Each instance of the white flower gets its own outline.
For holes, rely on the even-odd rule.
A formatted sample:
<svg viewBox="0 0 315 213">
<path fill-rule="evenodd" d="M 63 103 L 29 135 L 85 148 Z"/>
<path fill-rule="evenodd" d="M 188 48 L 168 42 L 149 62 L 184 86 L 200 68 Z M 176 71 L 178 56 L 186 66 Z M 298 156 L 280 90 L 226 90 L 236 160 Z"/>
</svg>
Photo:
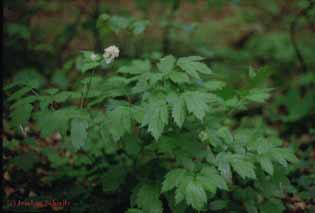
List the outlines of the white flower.
<svg viewBox="0 0 315 213">
<path fill-rule="evenodd" d="M 107 64 L 111 63 L 114 59 L 115 58 L 119 56 L 119 48 L 117 46 L 113 45 L 111 46 L 110 46 L 104 49 L 104 52 L 103 56 Z"/>
<path fill-rule="evenodd" d="M 94 53 L 92 53 L 90 57 L 92 61 L 95 61 L 97 59 L 97 55 Z"/>
</svg>

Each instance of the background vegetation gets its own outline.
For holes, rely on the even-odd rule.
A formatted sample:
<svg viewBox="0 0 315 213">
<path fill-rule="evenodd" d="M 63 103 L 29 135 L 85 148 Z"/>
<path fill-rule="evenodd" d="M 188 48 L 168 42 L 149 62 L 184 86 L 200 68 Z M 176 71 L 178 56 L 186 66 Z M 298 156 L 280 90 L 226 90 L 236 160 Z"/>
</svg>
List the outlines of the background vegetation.
<svg viewBox="0 0 315 213">
<path fill-rule="evenodd" d="M 17 211 L 45 211 L 53 207 L 38 208 L 25 206 L 13 207 L 9 202 L 13 200 L 71 200 L 70 207 L 54 207 L 53 210 L 104 212 L 192 212 L 200 211 L 237 212 L 315 212 L 315 2 L 311 0 L 150 0 L 39 1 L 5 0 L 3 5 L 4 25 L 3 59 L 4 63 L 3 154 L 5 209 Z M 186 202 L 175 206 L 173 190 L 181 184 L 168 182 L 164 179 L 174 166 L 185 169 L 195 175 L 197 170 L 204 167 L 196 162 L 215 161 L 209 156 L 204 156 L 202 145 L 206 142 L 216 158 L 223 151 L 245 149 L 245 145 L 227 148 L 232 140 L 251 135 L 263 135 L 278 146 L 281 138 L 284 149 L 279 148 L 278 164 L 258 161 L 252 164 L 231 164 L 236 174 L 231 182 L 219 176 L 216 187 L 203 186 L 208 189 L 205 200 L 203 188 L 198 191 L 189 184 L 192 196 L 183 195 Z M 128 133 L 129 129 L 110 117 L 105 117 L 105 110 L 113 112 L 111 116 L 136 117 L 132 122 L 138 123 L 136 112 L 128 113 L 125 108 L 143 106 L 151 108 L 153 94 L 141 79 L 142 70 L 164 70 L 181 68 L 190 77 L 148 75 L 151 84 L 167 95 L 170 91 L 188 93 L 191 97 L 185 99 L 188 113 L 185 122 L 176 113 L 163 123 L 152 124 L 152 116 L 145 121 L 139 118 L 141 125 L 135 125 L 134 135 Z M 226 108 L 224 112 L 219 111 L 214 119 L 220 123 L 217 133 L 208 133 L 210 120 L 200 124 L 209 108 L 218 106 Z M 120 48 L 120 56 L 111 64 L 107 64 L 100 58 L 104 48 L 114 44 Z M 176 164 L 167 159 L 175 149 L 192 150 L 191 156 L 175 158 Z M 187 56 L 200 56 L 203 60 L 193 74 L 189 67 L 199 59 L 188 61 Z M 215 104 L 205 103 L 202 94 L 206 90 L 216 95 Z M 87 125 L 85 119 L 101 128 L 103 121 L 112 121 L 104 127 L 105 131 L 91 127 L 86 135 Z M 280 188 L 278 183 L 267 184 L 270 176 L 276 179 L 283 176 Z M 202 84 L 204 89 L 192 95 L 188 92 Z M 199 80 L 208 81 L 207 72 L 212 73 L 207 87 Z M 279 150 L 290 150 L 297 156 L 298 162 L 289 152 Z M 94 61 L 89 60 L 94 52 L 98 58 Z M 191 137 L 190 142 L 179 144 Z M 212 179 L 218 175 L 210 172 Z M 217 134 L 218 139 L 208 138 Z M 174 111 L 175 105 L 170 104 L 170 108 Z M 178 171 L 175 176 L 179 177 L 182 172 Z M 200 142 L 190 143 L 199 138 Z M 193 132 L 201 128 L 205 131 Z M 253 133 L 251 129 L 260 130 Z M 136 85 L 130 85 L 134 80 Z M 185 139 L 185 133 L 190 133 Z"/>
</svg>

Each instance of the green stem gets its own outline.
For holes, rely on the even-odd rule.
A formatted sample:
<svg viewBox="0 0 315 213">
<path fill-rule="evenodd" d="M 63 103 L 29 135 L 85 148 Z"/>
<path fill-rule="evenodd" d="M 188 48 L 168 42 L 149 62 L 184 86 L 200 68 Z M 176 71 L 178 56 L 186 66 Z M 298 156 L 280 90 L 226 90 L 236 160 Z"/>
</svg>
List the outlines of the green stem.
<svg viewBox="0 0 315 213">
<path fill-rule="evenodd" d="M 93 75 L 94 77 L 95 70 L 92 70 L 92 73 L 91 73 L 89 81 L 87 85 L 86 84 L 86 89 L 83 90 L 86 90 L 85 93 L 86 94 L 82 94 L 81 98 L 82 97 L 80 105 L 80 108 L 83 108 L 85 101 L 85 99 L 87 99 L 88 94 L 91 87 L 92 81 Z M 84 91 L 82 92 L 84 93 Z"/>
<path fill-rule="evenodd" d="M 39 97 L 39 94 L 32 88 L 31 90 L 34 95 L 38 97 Z"/>
</svg>

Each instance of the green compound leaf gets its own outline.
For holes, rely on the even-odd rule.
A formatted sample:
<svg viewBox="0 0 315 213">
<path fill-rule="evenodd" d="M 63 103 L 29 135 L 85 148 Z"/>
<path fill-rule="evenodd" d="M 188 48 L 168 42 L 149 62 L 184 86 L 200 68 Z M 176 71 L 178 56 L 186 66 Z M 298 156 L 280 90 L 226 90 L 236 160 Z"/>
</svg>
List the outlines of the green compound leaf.
<svg viewBox="0 0 315 213">
<path fill-rule="evenodd" d="M 177 125 L 177 126 L 181 128 L 184 122 L 186 114 L 185 103 L 182 97 L 177 97 L 179 96 L 173 98 L 175 99 L 171 100 L 173 101 L 172 116 L 173 117 L 175 122 Z"/>
<path fill-rule="evenodd" d="M 142 127 L 144 126 L 148 126 L 148 130 L 156 140 L 158 140 L 162 133 L 164 129 L 164 128 L 168 123 L 168 107 L 165 101 L 161 100 L 157 100 L 159 101 L 154 101 L 151 103 L 149 103 L 149 105 L 146 109 L 142 122 Z"/>
<path fill-rule="evenodd" d="M 174 82 L 175 83 L 180 84 L 185 83 L 189 83 L 190 81 L 189 77 L 186 73 L 175 71 L 174 71 L 170 73 L 169 76 L 170 80 Z"/>
<path fill-rule="evenodd" d="M 209 91 L 213 91 L 220 90 L 224 88 L 226 84 L 225 82 L 215 80 L 211 80 L 211 81 L 206 82 L 203 84 L 203 88 L 204 87 Z"/>
<path fill-rule="evenodd" d="M 157 65 L 157 66 L 159 70 L 159 71 L 167 73 L 171 71 L 172 71 L 175 66 L 175 61 L 177 60 L 173 57 L 175 56 L 170 55 L 165 57 L 164 57 L 160 59 L 160 61 Z"/>
<path fill-rule="evenodd" d="M 193 78 L 200 79 L 198 72 L 204 74 L 211 74 L 212 72 L 205 63 L 198 62 L 204 58 L 197 56 L 191 56 L 189 57 L 183 57 L 178 59 L 177 64 L 177 65 Z"/>
<path fill-rule="evenodd" d="M 188 111 L 194 114 L 199 120 L 203 120 L 204 117 L 209 108 L 207 104 L 208 100 L 208 96 L 207 94 L 196 91 L 197 92 L 185 92 L 183 95 Z"/>
<path fill-rule="evenodd" d="M 130 132 L 131 130 L 132 118 L 131 109 L 128 107 L 123 106 L 119 106 L 113 110 L 108 112 L 107 115 L 108 120 L 106 122 L 110 132 L 114 141 L 118 141 L 125 134 Z"/>
<path fill-rule="evenodd" d="M 261 156 L 259 159 L 259 162 L 263 170 L 267 172 L 268 174 L 273 175 L 273 171 L 274 171 L 273 165 L 271 160 L 265 157 Z"/>
<path fill-rule="evenodd" d="M 261 103 L 265 102 L 270 96 L 270 93 L 271 89 L 267 89 L 269 88 L 265 89 L 254 89 L 250 90 L 248 94 L 244 97 L 247 99 L 254 102 Z"/>
<path fill-rule="evenodd" d="M 40 129 L 41 135 L 42 137 L 46 137 L 49 136 L 55 132 L 58 131 L 62 134 L 66 134 L 67 131 L 69 126 L 69 121 L 74 118 L 81 118 L 85 120 L 89 120 L 89 115 L 85 112 L 73 107 L 67 107 L 69 108 L 65 108 L 58 110 L 52 111 L 48 110 L 44 110 L 36 113 L 35 118 Z"/>
<path fill-rule="evenodd" d="M 25 125 L 28 121 L 30 119 L 33 108 L 32 104 L 27 103 L 27 104 L 16 106 L 18 107 L 15 107 L 11 114 L 11 125 L 17 128 L 18 127 L 21 125 Z"/>
<path fill-rule="evenodd" d="M 185 192 L 185 198 L 188 205 L 191 205 L 194 209 L 198 210 L 202 210 L 205 205 L 207 202 L 207 196 L 205 191 L 201 183 L 198 181 L 193 180 L 187 184 Z"/>
<path fill-rule="evenodd" d="M 144 32 L 147 27 L 149 26 L 150 22 L 151 21 L 145 20 L 138 20 L 140 21 L 136 21 L 132 24 L 131 28 L 132 26 L 133 33 L 134 35 L 138 35 Z"/>
<path fill-rule="evenodd" d="M 139 189 L 136 196 L 136 202 L 137 206 L 143 210 L 143 212 L 152 213 L 162 213 L 163 211 L 162 203 L 160 199 L 159 200 L 160 194 L 160 190 L 158 186 L 154 184 L 142 184 Z"/>
<path fill-rule="evenodd" d="M 162 192 L 166 192 L 171 190 L 176 187 L 181 183 L 182 178 L 185 174 L 186 170 L 182 169 L 174 169 L 167 173 L 166 177 L 165 175 L 165 180 L 163 181 L 162 188 Z"/>
<path fill-rule="evenodd" d="M 250 162 L 242 160 L 233 160 L 231 163 L 233 168 L 241 177 L 245 179 L 245 178 L 249 178 L 256 179 L 256 175 L 254 169 L 254 164 Z"/>
<path fill-rule="evenodd" d="M 217 188 L 225 190 L 228 190 L 228 187 L 224 178 L 224 177 L 221 176 L 215 168 L 207 167 L 206 167 L 201 170 L 201 175 L 207 178 L 209 183 L 210 183 Z"/>
<path fill-rule="evenodd" d="M 288 149 L 282 148 L 273 148 L 271 152 L 271 153 L 273 160 L 279 163 L 285 167 L 287 167 L 287 161 L 291 162 L 292 163 L 296 163 L 298 160 L 294 154 Z"/>
<path fill-rule="evenodd" d="M 229 145 L 233 143 L 234 139 L 233 140 L 233 136 L 229 129 L 227 127 L 223 127 L 219 129 L 218 132 L 218 136 L 222 138 L 224 142 L 224 143 Z"/>
<path fill-rule="evenodd" d="M 87 134 L 88 122 L 85 120 L 78 118 L 74 118 L 71 122 L 71 139 L 72 143 L 76 149 L 82 148 L 85 143 L 87 138 Z"/>
</svg>

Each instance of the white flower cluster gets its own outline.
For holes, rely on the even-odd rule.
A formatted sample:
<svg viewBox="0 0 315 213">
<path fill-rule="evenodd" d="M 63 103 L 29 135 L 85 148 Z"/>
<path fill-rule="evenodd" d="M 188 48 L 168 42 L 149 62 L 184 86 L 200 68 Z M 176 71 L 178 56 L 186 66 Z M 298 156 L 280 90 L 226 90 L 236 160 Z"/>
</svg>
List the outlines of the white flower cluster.
<svg viewBox="0 0 315 213">
<path fill-rule="evenodd" d="M 92 61 L 96 61 L 97 59 L 97 55 L 94 53 L 92 53 L 90 57 Z"/>
<path fill-rule="evenodd" d="M 104 49 L 104 53 L 103 56 L 107 64 L 111 63 L 115 58 L 119 56 L 119 48 L 117 46 L 113 45 L 111 46 L 110 46 Z"/>
</svg>

